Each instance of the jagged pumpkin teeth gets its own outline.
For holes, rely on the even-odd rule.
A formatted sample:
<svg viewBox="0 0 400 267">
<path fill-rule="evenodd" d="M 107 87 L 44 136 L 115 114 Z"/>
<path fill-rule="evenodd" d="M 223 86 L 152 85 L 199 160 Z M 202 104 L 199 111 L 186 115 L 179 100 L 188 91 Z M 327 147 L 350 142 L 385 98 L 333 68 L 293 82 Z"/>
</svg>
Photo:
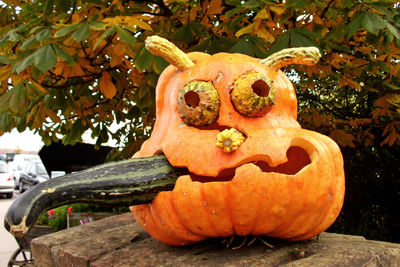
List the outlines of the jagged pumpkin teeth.
<svg viewBox="0 0 400 267">
<path fill-rule="evenodd" d="M 275 92 L 273 88 L 273 81 L 269 79 L 263 74 L 255 71 L 253 71 L 240 75 L 236 80 L 232 86 L 231 91 L 231 99 L 233 104 L 235 108 L 240 114 L 251 117 L 260 116 L 264 115 L 275 102 Z"/>
<path fill-rule="evenodd" d="M 211 124 L 217 119 L 219 113 L 220 103 L 219 96 L 217 91 L 211 82 L 199 81 L 191 81 L 181 90 L 178 99 L 178 111 L 185 124 L 195 126 L 203 126 Z"/>
</svg>

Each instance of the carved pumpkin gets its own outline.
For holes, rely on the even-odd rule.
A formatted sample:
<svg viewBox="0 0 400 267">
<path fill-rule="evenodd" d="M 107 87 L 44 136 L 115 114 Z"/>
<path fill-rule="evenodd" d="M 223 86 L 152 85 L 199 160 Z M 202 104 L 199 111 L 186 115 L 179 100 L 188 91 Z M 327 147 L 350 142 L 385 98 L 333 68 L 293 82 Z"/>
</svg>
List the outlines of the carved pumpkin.
<svg viewBox="0 0 400 267">
<path fill-rule="evenodd" d="M 263 60 L 240 54 L 220 53 L 213 55 L 198 52 L 185 54 L 165 39 L 154 36 L 146 40 L 147 49 L 165 58 L 172 64 L 164 70 L 159 79 L 156 91 L 156 122 L 150 139 L 146 141 L 134 157 L 144 157 L 163 153 L 173 166 L 186 167 L 191 174 L 179 177 L 173 190 L 160 192 L 151 204 L 132 206 L 131 210 L 138 223 L 154 238 L 171 245 L 186 245 L 212 237 L 226 237 L 234 235 L 263 235 L 295 241 L 308 239 L 327 229 L 337 217 L 343 204 L 344 192 L 344 173 L 342 156 L 336 143 L 326 136 L 301 128 L 297 120 L 297 102 L 294 87 L 280 68 L 291 63 L 312 65 L 319 59 L 319 51 L 315 48 L 299 48 L 283 50 Z"/>
</svg>

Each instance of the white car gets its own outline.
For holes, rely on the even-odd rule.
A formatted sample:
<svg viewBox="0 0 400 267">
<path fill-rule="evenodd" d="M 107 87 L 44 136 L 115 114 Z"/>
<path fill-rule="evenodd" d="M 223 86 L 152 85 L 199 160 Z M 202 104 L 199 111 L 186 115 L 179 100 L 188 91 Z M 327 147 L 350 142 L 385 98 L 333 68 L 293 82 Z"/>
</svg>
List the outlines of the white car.
<svg viewBox="0 0 400 267">
<path fill-rule="evenodd" d="M 0 162 L 0 194 L 5 194 L 7 198 L 11 198 L 13 197 L 14 185 L 14 178 L 11 172 L 8 171 L 8 166 L 5 162 L 1 161 Z"/>
<path fill-rule="evenodd" d="M 15 183 L 15 189 L 19 189 L 20 179 L 20 177 L 21 173 L 29 162 L 38 161 L 40 161 L 40 157 L 36 154 L 16 154 L 13 161 L 9 162 L 10 172 L 12 172 L 14 177 Z"/>
</svg>

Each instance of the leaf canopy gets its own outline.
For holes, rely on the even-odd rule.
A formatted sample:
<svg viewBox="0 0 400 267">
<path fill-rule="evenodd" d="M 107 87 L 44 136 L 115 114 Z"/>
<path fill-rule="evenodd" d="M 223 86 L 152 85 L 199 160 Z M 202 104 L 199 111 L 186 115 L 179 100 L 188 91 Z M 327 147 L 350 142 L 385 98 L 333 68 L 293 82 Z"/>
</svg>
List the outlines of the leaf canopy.
<svg viewBox="0 0 400 267">
<path fill-rule="evenodd" d="M 288 47 L 305 46 L 317 46 L 323 54 L 322 60 L 314 67 L 292 66 L 285 69 L 296 85 L 299 99 L 299 118 L 304 127 L 317 130 L 331 136 L 343 146 L 400 145 L 400 101 L 399 64 L 400 56 L 399 5 L 397 1 L 372 1 L 338 0 L 305 1 L 293 0 L 283 1 L 233 0 L 175 1 L 161 0 L 143 1 L 51 0 L 25 1 L 11 0 L 1 5 L 0 30 L 0 134 L 16 128 L 21 131 L 28 128 L 37 131 L 47 143 L 61 139 L 67 145 L 81 140 L 84 131 L 90 131 L 99 145 L 112 138 L 116 140 L 121 148 L 114 157 L 129 157 L 150 134 L 155 115 L 154 104 L 155 87 L 158 76 L 168 64 L 165 60 L 148 52 L 144 47 L 144 41 L 148 35 L 156 34 L 171 40 L 185 51 L 244 53 L 254 57 L 263 58 L 274 52 Z M 119 122 L 120 128 L 116 130 L 111 128 L 113 122 Z"/>
</svg>

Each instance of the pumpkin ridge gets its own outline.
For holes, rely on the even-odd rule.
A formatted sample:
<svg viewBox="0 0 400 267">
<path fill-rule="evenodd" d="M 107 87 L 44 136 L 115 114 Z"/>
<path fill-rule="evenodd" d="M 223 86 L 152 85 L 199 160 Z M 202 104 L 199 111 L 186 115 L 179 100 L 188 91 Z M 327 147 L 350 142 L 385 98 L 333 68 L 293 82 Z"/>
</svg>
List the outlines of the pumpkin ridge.
<svg viewBox="0 0 400 267">
<path fill-rule="evenodd" d="M 200 188 L 200 192 L 202 199 L 202 206 L 206 212 L 209 216 L 206 216 L 207 219 L 209 224 L 214 232 L 219 236 L 220 235 L 217 230 L 217 229 L 210 218 L 211 215 L 212 217 L 212 214 L 209 209 L 207 205 L 207 202 L 205 198 L 204 192 L 204 188 L 202 184 L 198 187 Z"/>
<path fill-rule="evenodd" d="M 319 213 L 313 212 L 314 218 L 312 221 L 310 218 L 304 218 L 298 221 L 296 225 L 303 225 L 298 227 L 299 226 L 294 226 L 297 232 L 297 233 L 292 235 L 287 239 L 291 240 L 295 240 L 307 233 L 312 233 L 315 228 L 319 226 L 321 221 L 325 220 L 325 215 L 329 212 L 331 204 L 330 202 L 324 209 L 314 209 L 319 211 Z M 328 158 L 329 153 L 326 153 L 327 148 L 324 143 L 320 140 L 315 138 L 309 131 L 306 131 L 305 134 L 307 136 L 306 140 L 312 144 L 315 148 L 318 147 L 317 152 L 319 154 L 326 154 L 325 158 Z M 309 194 L 314 194 L 313 190 L 309 184 L 308 186 L 309 190 L 308 191 Z M 333 161 L 330 157 L 327 161 L 328 165 Z M 301 227 L 304 225 L 307 225 L 307 227 Z M 317 203 L 318 201 L 314 202 Z M 308 222 L 310 223 L 303 223 Z M 312 139 L 312 141 L 309 140 Z M 317 158 L 320 159 L 320 157 Z M 323 180 L 325 179 L 320 179 Z"/>
<path fill-rule="evenodd" d="M 229 200 L 231 199 L 232 195 L 230 185 L 229 183 L 226 183 L 226 193 L 227 197 L 225 198 L 225 202 L 227 207 L 227 211 L 232 228 L 231 231 L 234 233 L 236 233 L 235 227 L 233 219 L 232 208 L 232 206 Z"/>
<path fill-rule="evenodd" d="M 337 217 L 343 204 L 344 192 L 342 194 L 338 194 L 339 186 L 342 185 L 344 189 L 344 179 L 343 160 L 341 155 L 340 150 L 333 140 L 328 137 L 314 132 L 310 133 L 315 136 L 319 136 L 321 142 L 325 139 L 324 144 L 332 157 L 333 168 L 334 174 L 333 178 L 335 179 L 334 185 L 334 192 L 332 192 L 332 198 L 330 207 L 324 215 L 323 219 L 311 232 L 316 232 L 315 228 L 316 229 L 321 229 L 323 231 L 330 227 Z M 334 218 L 330 218 L 328 217 L 332 212 L 337 204 L 337 201 L 339 201 L 337 209 L 339 210 L 333 213 L 336 214 Z M 306 234 L 306 238 L 311 237 L 309 233 L 308 236 Z M 342 195 L 342 199 L 337 199 Z"/>
<path fill-rule="evenodd" d="M 183 230 L 188 234 L 198 237 L 196 241 L 200 241 L 206 239 L 206 237 L 192 232 L 186 227 L 179 216 L 179 215 L 174 205 L 173 196 L 173 195 L 168 192 L 168 199 L 173 210 L 174 215 L 180 224 Z M 184 238 L 186 241 L 187 239 L 188 238 L 181 236 L 178 235 L 179 238 Z M 191 242 L 197 242 L 192 240 L 191 240 L 187 240 Z M 174 233 L 177 234 L 179 233 Z"/>
<path fill-rule="evenodd" d="M 318 223 L 315 224 L 315 227 L 313 227 L 306 233 L 293 238 L 292 240 L 294 241 L 306 239 L 312 237 L 313 233 L 325 231 L 326 229 L 330 227 L 339 214 L 338 212 L 333 212 L 336 214 L 335 218 L 330 219 L 328 216 L 332 211 L 335 207 L 335 205 L 338 201 L 338 197 L 343 195 L 338 194 L 337 192 L 340 188 L 339 187 L 341 184 L 344 188 L 341 177 L 345 177 L 341 167 L 343 162 L 341 156 L 338 152 L 339 148 L 337 146 L 330 138 L 320 134 L 311 132 L 311 136 L 312 135 L 318 136 L 323 139 L 318 141 L 321 143 L 323 143 L 327 150 L 331 156 L 333 164 L 334 178 L 336 183 L 331 183 L 335 185 L 332 194 L 332 200 L 330 206 L 326 210 Z M 339 212 L 343 204 L 343 196 L 339 203 L 337 208 Z M 333 146 L 335 146 L 336 151 L 332 150 Z M 338 157 L 341 158 L 338 163 Z M 325 140 L 324 143 L 322 140 Z"/>
<path fill-rule="evenodd" d="M 312 236 L 315 235 L 314 229 L 318 228 L 322 221 L 326 220 L 326 215 L 331 209 L 332 201 L 325 208 L 321 208 L 317 209 L 315 207 L 312 209 L 321 211 L 318 214 L 314 212 L 313 215 L 314 215 L 313 220 L 309 217 L 305 218 L 297 215 L 295 220 L 287 220 L 291 222 L 281 226 L 277 231 L 277 235 L 284 235 L 286 231 L 288 235 L 290 233 L 294 233 L 289 237 L 286 238 L 289 240 L 304 240 L 303 236 L 307 235 L 307 234 Z M 297 138 L 303 139 L 303 141 L 309 142 L 316 150 L 317 154 L 324 154 L 330 159 L 326 161 L 328 164 L 333 162 L 330 153 L 325 153 L 329 150 L 324 142 L 317 138 L 315 138 L 312 132 L 306 130 L 303 135 L 303 137 L 298 137 L 293 140 L 300 140 Z M 309 195 L 314 194 L 312 184 L 305 185 L 310 189 L 304 194 Z M 332 183 L 328 181 L 327 183 L 326 181 L 327 187 L 324 189 L 328 189 Z M 309 222 L 313 221 L 311 227 Z M 307 227 L 302 228 L 303 225 L 306 225 Z M 293 228 L 294 230 L 289 231 L 290 228 Z M 311 202 L 316 204 L 319 202 Z M 323 186 L 321 183 L 319 187 Z M 320 160 L 320 157 L 316 158 Z M 324 179 L 321 180 L 324 181 Z M 301 231 L 301 233 L 298 232 Z"/>
</svg>

